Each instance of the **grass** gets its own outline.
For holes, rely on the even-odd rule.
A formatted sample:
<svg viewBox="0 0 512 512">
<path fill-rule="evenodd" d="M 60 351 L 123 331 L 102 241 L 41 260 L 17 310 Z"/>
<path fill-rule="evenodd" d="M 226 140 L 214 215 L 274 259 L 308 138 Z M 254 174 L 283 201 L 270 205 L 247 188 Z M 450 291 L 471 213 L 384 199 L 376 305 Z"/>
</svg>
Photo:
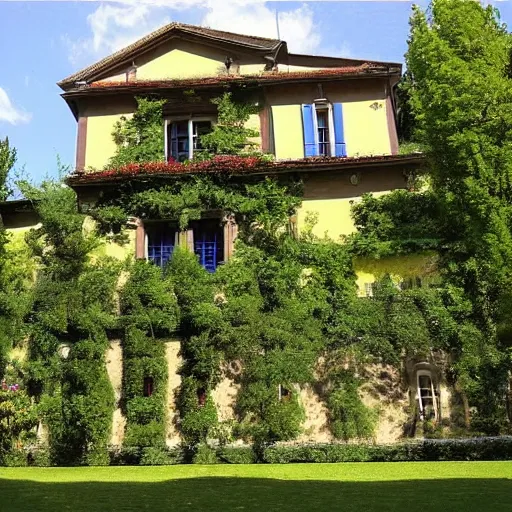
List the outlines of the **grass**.
<svg viewBox="0 0 512 512">
<path fill-rule="evenodd" d="M 505 511 L 512 511 L 512 462 L 432 462 L 428 463 L 360 463 L 296 465 L 245 465 L 134 467 L 31 468 L 0 468 L 0 508 L 1 512 L 20 511 L 155 511 L 274 511 L 380 511 L 406 512 Z"/>
</svg>

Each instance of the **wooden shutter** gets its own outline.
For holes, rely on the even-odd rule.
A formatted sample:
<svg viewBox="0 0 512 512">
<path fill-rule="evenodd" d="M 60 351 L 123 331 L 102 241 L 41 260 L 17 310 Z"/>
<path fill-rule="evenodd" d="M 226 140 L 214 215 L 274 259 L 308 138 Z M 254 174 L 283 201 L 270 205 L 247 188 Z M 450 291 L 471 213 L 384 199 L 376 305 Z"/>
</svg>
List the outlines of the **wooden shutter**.
<svg viewBox="0 0 512 512">
<path fill-rule="evenodd" d="M 170 153 L 169 151 L 168 157 L 174 158 L 177 162 L 178 158 L 178 146 L 177 127 L 177 123 L 171 123 L 169 126 Z"/>
<path fill-rule="evenodd" d="M 135 255 L 136 259 L 145 259 L 146 255 L 145 244 L 145 236 L 146 238 L 145 228 L 143 223 L 140 219 L 136 219 L 136 224 L 135 249 Z"/>
<path fill-rule="evenodd" d="M 334 103 L 333 106 L 334 135 L 335 135 L 335 156 L 339 157 L 343 157 L 347 156 L 345 140 L 344 134 L 343 111 L 343 105 L 340 103 Z"/>
<path fill-rule="evenodd" d="M 304 153 L 305 157 L 312 157 L 318 155 L 318 147 L 316 141 L 315 131 L 314 114 L 315 116 L 314 106 L 310 104 L 303 104 L 302 107 L 303 129 L 304 139 Z"/>
</svg>

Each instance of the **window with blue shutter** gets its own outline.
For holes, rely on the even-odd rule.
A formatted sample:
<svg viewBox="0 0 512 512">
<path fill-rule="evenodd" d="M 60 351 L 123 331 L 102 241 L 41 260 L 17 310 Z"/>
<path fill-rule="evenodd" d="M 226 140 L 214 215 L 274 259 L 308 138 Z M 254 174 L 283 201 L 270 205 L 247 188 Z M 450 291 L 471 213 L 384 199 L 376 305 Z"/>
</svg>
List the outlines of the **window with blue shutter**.
<svg viewBox="0 0 512 512">
<path fill-rule="evenodd" d="M 347 156 L 345 138 L 344 134 L 343 111 L 343 105 L 340 103 L 333 103 L 333 118 L 335 145 L 335 156 L 339 157 L 343 157 Z"/>
<path fill-rule="evenodd" d="M 305 157 L 312 157 L 318 155 L 318 146 L 316 141 L 315 130 L 315 124 L 314 120 L 315 110 L 314 105 L 308 104 L 303 104 L 302 107 L 303 129 L 304 139 L 304 151 Z"/>
<path fill-rule="evenodd" d="M 218 219 L 203 219 L 192 224 L 194 240 L 194 252 L 198 257 L 200 263 L 208 272 L 214 272 L 219 264 L 223 262 L 224 256 L 224 230 Z"/>
<path fill-rule="evenodd" d="M 174 249 L 176 238 L 176 229 L 163 222 L 159 222 L 152 224 L 147 224 L 146 229 L 147 240 L 148 260 L 162 268 L 164 268 L 171 257 Z"/>
</svg>

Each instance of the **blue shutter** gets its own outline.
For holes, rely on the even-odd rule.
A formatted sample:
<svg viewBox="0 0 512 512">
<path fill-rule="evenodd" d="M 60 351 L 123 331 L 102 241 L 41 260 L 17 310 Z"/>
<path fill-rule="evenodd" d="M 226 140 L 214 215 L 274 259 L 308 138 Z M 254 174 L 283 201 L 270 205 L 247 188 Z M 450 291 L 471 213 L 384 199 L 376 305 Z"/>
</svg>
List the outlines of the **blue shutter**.
<svg viewBox="0 0 512 512">
<path fill-rule="evenodd" d="M 305 157 L 310 157 L 318 155 L 318 148 L 315 139 L 314 114 L 314 106 L 310 104 L 303 104 L 302 107 L 303 127 L 304 139 L 304 151 Z"/>
<path fill-rule="evenodd" d="M 346 146 L 345 141 L 344 133 L 343 116 L 343 105 L 340 103 L 334 103 L 333 106 L 334 133 L 335 137 L 335 156 L 339 157 L 343 157 L 347 156 Z"/>
</svg>

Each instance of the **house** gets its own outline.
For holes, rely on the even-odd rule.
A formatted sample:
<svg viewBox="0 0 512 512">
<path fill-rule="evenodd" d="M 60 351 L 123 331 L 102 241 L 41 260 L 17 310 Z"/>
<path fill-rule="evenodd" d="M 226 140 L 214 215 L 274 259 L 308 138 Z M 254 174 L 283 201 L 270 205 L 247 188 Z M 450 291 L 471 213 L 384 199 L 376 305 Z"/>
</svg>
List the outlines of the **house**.
<svg viewBox="0 0 512 512">
<path fill-rule="evenodd" d="M 352 232 L 354 227 L 350 214 L 351 203 L 367 192 L 378 194 L 407 186 L 407 178 L 417 172 L 423 161 L 421 155 L 399 155 L 393 89 L 402 74 L 402 64 L 339 58 L 291 54 L 284 41 L 236 34 L 183 24 L 171 23 L 123 49 L 59 82 L 64 98 L 77 121 L 76 170 L 81 171 L 105 168 L 116 149 L 112 134 L 115 123 L 123 116 L 130 116 L 136 108 L 136 95 L 153 94 L 167 100 L 164 109 L 165 139 L 163 154 L 179 161 L 193 157 L 201 134 L 207 132 L 216 119 L 216 107 L 209 100 L 225 91 L 240 92 L 259 105 L 259 114 L 252 115 L 247 125 L 260 133 L 257 142 L 261 151 L 275 156 L 276 173 L 301 173 L 305 183 L 304 200 L 295 220 L 300 231 L 310 212 L 318 217 L 313 233 L 337 239 Z M 175 234 L 147 231 L 141 225 L 131 247 L 138 257 L 165 258 L 165 252 L 174 244 Z M 233 229 L 215 232 L 214 223 L 196 227 L 196 239 L 218 240 L 216 257 L 207 264 L 211 266 L 228 258 L 232 251 Z M 69 180 L 83 203 L 93 201 L 99 187 L 111 187 L 113 182 L 89 172 L 85 175 L 77 174 Z M 398 274 L 397 261 L 380 263 L 359 262 L 358 267 L 360 293 L 364 294 L 375 277 L 386 271 Z M 405 273 L 404 278 L 415 278 L 429 267 L 429 259 L 414 258 L 398 265 Z M 189 230 L 188 239 L 192 250 L 194 234 Z"/>
<path fill-rule="evenodd" d="M 116 122 L 135 113 L 137 96 L 150 95 L 164 100 L 162 160 L 179 162 L 192 159 L 201 148 L 200 136 L 209 132 L 217 119 L 217 107 L 210 100 L 228 91 L 241 96 L 259 107 L 246 124 L 260 133 L 255 140 L 260 151 L 274 158 L 265 168 L 245 169 L 240 179 L 260 179 L 267 175 L 300 175 L 304 184 L 303 202 L 291 222 L 299 232 L 305 227 L 311 213 L 317 218 L 313 233 L 340 241 L 355 230 L 351 215 L 352 203 L 368 192 L 378 195 L 408 187 L 409 180 L 421 170 L 424 160 L 420 154 L 399 154 L 394 97 L 394 88 L 401 77 L 402 65 L 397 63 L 292 54 L 284 41 L 237 34 L 177 23 L 171 23 L 117 52 L 59 82 L 64 98 L 77 122 L 76 170 L 66 181 L 77 193 L 79 205 L 84 211 L 104 193 L 125 182 L 150 179 L 143 169 L 135 175 L 105 172 L 117 148 L 112 136 Z M 111 243 L 106 252 L 122 259 L 127 256 L 149 259 L 161 267 L 167 262 L 177 244 L 187 247 L 197 255 L 202 265 L 211 272 L 233 255 L 237 224 L 221 212 L 205 212 L 204 216 L 183 229 L 147 218 L 133 219 L 129 245 L 121 246 Z M 395 441 L 402 436 L 409 391 L 418 403 L 421 416 L 429 407 L 438 415 L 447 413 L 449 396 L 435 367 L 428 361 L 411 361 L 407 369 L 410 390 L 400 389 L 400 375 L 391 368 L 373 368 L 374 381 L 383 380 L 402 394 L 378 426 L 377 441 Z M 372 296 L 374 282 L 386 273 L 409 288 L 420 284 L 435 266 L 435 258 L 431 253 L 378 260 L 360 259 L 355 262 L 360 296 Z M 307 415 L 308 440 L 325 440 L 326 412 L 312 389 L 300 391 Z M 108 370 L 118 399 L 121 395 L 122 350 L 119 342 L 112 342 L 107 361 Z M 236 387 L 226 378 L 214 392 L 221 418 L 229 418 Z M 166 352 L 169 360 L 169 395 L 179 384 L 179 340 L 169 341 Z M 114 416 L 113 443 L 121 443 L 123 435 L 122 413 L 118 407 Z M 144 378 L 144 396 L 151 396 L 154 382 Z M 170 426 L 168 443 L 179 443 L 179 434 Z M 173 180 L 174 174 L 159 173 L 159 180 Z M 290 396 L 290 391 L 279 386 L 279 398 Z M 192 174 L 202 170 L 191 165 L 186 171 Z M 169 402 L 169 417 L 174 416 L 173 404 Z"/>
</svg>

